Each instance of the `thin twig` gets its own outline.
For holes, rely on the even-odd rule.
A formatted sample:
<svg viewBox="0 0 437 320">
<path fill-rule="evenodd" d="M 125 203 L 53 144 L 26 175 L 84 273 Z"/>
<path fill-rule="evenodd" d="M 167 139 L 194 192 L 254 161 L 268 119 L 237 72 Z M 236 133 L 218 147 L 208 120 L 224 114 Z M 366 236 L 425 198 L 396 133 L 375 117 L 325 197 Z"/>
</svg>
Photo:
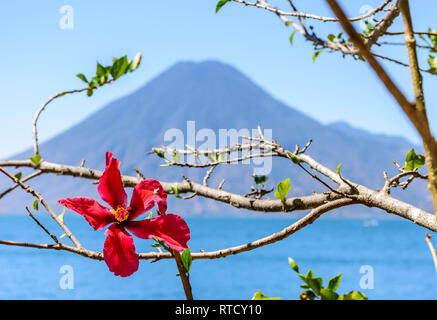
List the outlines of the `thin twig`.
<svg viewBox="0 0 437 320">
<path fill-rule="evenodd" d="M 237 246 L 210 252 L 191 253 L 193 260 L 202 259 L 217 259 L 249 251 L 277 242 L 286 238 L 312 223 L 323 214 L 327 212 L 338 208 L 356 203 L 354 200 L 342 198 L 322 205 L 314 209 L 303 217 L 289 226 L 278 232 L 252 242 Z M 91 259 L 99 260 L 103 260 L 103 253 L 82 248 L 77 248 L 61 243 L 54 245 L 20 242 L 4 240 L 0 240 L 0 244 L 5 245 L 45 249 L 63 250 L 78 254 Z M 153 260 L 157 261 L 163 259 L 172 259 L 175 257 L 170 253 L 149 252 L 147 253 L 139 253 L 138 255 L 140 260 Z"/>
<path fill-rule="evenodd" d="M 337 22 L 340 20 L 336 17 L 328 17 L 312 14 L 302 12 L 298 12 L 295 10 L 291 12 L 280 10 L 269 5 L 264 1 L 251 2 L 244 0 L 232 0 L 232 1 L 243 4 L 247 6 L 252 6 L 270 11 L 278 15 L 295 17 L 308 19 L 312 19 L 319 20 L 325 22 Z M 370 17 L 383 10 L 392 0 L 385 0 L 381 5 L 369 12 L 363 15 L 351 18 L 349 18 L 349 21 L 358 21 L 366 19 Z"/>
<path fill-rule="evenodd" d="M 53 239 L 56 244 L 59 244 L 59 242 L 57 238 L 46 228 L 36 219 L 27 206 L 25 208 L 29 215 L 39 227 L 40 227 Z"/>
<path fill-rule="evenodd" d="M 179 274 L 187 300 L 194 300 L 191 285 L 189 279 L 189 275 L 187 275 L 185 268 L 182 261 L 180 253 L 178 251 L 170 249 L 170 252 L 173 256 L 176 262 L 177 267 L 179 272 Z"/>
<path fill-rule="evenodd" d="M 437 274 L 437 254 L 431 241 L 431 235 L 427 233 L 426 234 L 426 238 L 425 238 L 430 250 L 433 260 L 436 272 Z"/>
<path fill-rule="evenodd" d="M 0 171 L 21 187 L 22 189 L 31 194 L 38 199 L 39 202 L 45 207 L 47 211 L 50 215 L 63 230 L 65 233 L 67 235 L 77 248 L 82 248 L 82 245 L 80 243 L 67 227 L 57 216 L 42 196 L 37 192 L 33 189 L 27 185 L 23 183 L 0 166 Z"/>
<path fill-rule="evenodd" d="M 37 171 L 33 173 L 22 179 L 20 180 L 23 182 L 29 181 L 30 180 L 42 174 L 42 171 Z M 20 185 L 18 184 L 14 184 L 13 186 L 6 190 L 1 194 L 0 195 L 0 199 L 1 199 L 6 195 L 15 189 Z"/>
<path fill-rule="evenodd" d="M 65 91 L 58 93 L 55 95 L 51 97 L 41 105 L 41 106 L 36 112 L 32 123 L 33 133 L 34 155 L 39 154 L 38 137 L 37 123 L 39 118 L 41 114 L 49 104 L 58 98 L 65 96 L 69 94 L 78 93 L 86 91 L 90 88 L 88 87 L 84 88 L 78 89 L 73 90 Z M 108 84 L 113 82 L 115 80 L 111 79 L 107 81 L 106 80 L 105 84 Z M 97 86 L 96 88 L 93 89 L 97 89 Z"/>
</svg>

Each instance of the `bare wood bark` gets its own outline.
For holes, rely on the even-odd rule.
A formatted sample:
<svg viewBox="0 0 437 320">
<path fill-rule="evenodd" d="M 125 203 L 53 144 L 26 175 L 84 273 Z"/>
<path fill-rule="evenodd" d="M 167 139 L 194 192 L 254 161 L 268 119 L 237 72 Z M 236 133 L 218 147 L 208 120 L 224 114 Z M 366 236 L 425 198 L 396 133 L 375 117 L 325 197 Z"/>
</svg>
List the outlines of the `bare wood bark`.
<svg viewBox="0 0 437 320">
<path fill-rule="evenodd" d="M 192 292 L 191 284 L 190 284 L 188 276 L 186 273 L 185 268 L 182 261 L 180 253 L 178 251 L 169 249 L 171 250 L 171 254 L 173 255 L 176 262 L 176 263 L 183 286 L 187 301 L 188 300 L 194 300 Z"/>
<path fill-rule="evenodd" d="M 367 61 L 380 79 L 418 131 L 423 141 L 425 148 L 425 155 L 427 159 L 429 174 L 430 189 L 434 202 L 435 211 L 437 211 L 437 143 L 431 133 L 426 115 L 426 110 L 424 105 L 424 101 L 421 101 L 423 97 L 423 91 L 420 90 L 421 86 L 421 78 L 417 63 L 417 57 L 411 47 L 413 45 L 411 41 L 412 33 L 412 28 L 407 19 L 406 35 L 407 39 L 407 43 L 410 47 L 409 51 L 410 57 L 410 65 L 413 69 L 413 80 L 415 88 L 417 101 L 412 104 L 401 91 L 388 74 L 375 58 L 352 25 L 348 20 L 344 12 L 338 4 L 336 0 L 326 0 L 332 10 L 340 20 L 340 23 L 345 31 L 348 33 L 355 45 L 359 50 L 361 55 L 365 57 Z M 405 12 L 405 2 L 402 2 L 403 12 Z"/>
<path fill-rule="evenodd" d="M 344 206 L 356 203 L 353 199 L 340 199 L 324 204 L 314 209 L 296 222 L 278 232 L 268 236 L 246 244 L 210 252 L 191 253 L 193 260 L 202 259 L 213 259 L 224 258 L 228 256 L 250 251 L 284 239 L 312 223 L 323 214 L 327 212 L 338 208 Z M 5 240 L 0 240 L 0 244 L 14 246 L 27 247 L 41 249 L 46 249 L 63 250 L 78 254 L 91 259 L 99 260 L 103 260 L 103 254 L 99 252 L 90 250 L 83 248 L 77 248 L 60 243 L 54 245 L 33 243 L 20 242 Z M 170 259 L 175 258 L 172 252 L 149 252 L 147 253 L 139 253 L 138 255 L 140 260 L 151 260 L 155 261 L 163 259 Z"/>
<path fill-rule="evenodd" d="M 306 196 L 286 198 L 284 205 L 281 200 L 275 199 L 256 199 L 245 197 L 245 196 L 206 186 L 192 181 L 188 182 L 185 180 L 178 182 L 178 191 L 180 194 L 185 193 L 192 193 L 207 198 L 229 204 L 235 207 L 254 211 L 269 212 L 290 212 L 298 210 L 306 210 L 315 208 L 327 202 L 342 198 L 344 194 L 350 194 L 358 202 L 367 206 L 379 208 L 385 211 L 399 216 L 414 222 L 430 230 L 437 232 L 437 220 L 432 214 L 392 197 L 381 191 L 375 191 L 343 178 L 338 175 L 333 171 L 319 163 L 307 154 L 300 154 L 296 156 L 302 161 L 309 165 L 313 169 L 319 172 L 339 185 L 338 193 L 332 192 L 327 192 L 320 194 L 314 194 Z M 68 166 L 44 161 L 38 166 L 38 170 L 48 173 L 55 173 L 59 175 L 65 175 L 78 177 L 95 180 L 99 179 L 104 172 L 82 167 Z M 9 160 L 0 162 L 0 167 L 5 166 L 19 166 L 36 167 L 30 160 Z M 135 187 L 141 180 L 141 178 L 130 176 L 122 176 L 122 181 L 126 187 Z M 161 182 L 164 189 L 168 194 L 172 194 L 172 187 L 177 182 Z M 355 187 L 351 190 L 351 185 Z"/>
<path fill-rule="evenodd" d="M 428 170 L 428 179 L 429 183 L 428 186 L 432 195 L 435 209 L 437 216 L 437 148 L 435 139 L 431 135 L 428 121 L 422 82 L 423 81 L 418 62 L 416 47 L 416 43 L 410 11 L 409 0 L 401 0 L 401 10 L 403 18 L 405 33 L 405 41 L 409 58 L 412 81 L 416 100 L 415 106 L 416 112 L 421 116 L 421 124 L 427 132 L 427 136 L 423 140 L 425 154 Z"/>
</svg>

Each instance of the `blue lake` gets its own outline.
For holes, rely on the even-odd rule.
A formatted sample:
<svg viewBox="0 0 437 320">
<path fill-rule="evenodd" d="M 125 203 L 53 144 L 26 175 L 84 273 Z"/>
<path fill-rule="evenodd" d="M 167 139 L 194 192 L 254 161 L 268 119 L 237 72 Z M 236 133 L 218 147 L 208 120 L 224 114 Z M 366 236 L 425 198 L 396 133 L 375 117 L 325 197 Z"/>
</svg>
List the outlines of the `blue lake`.
<svg viewBox="0 0 437 320">
<path fill-rule="evenodd" d="M 335 275 L 343 273 L 339 293 L 355 290 L 363 291 L 370 299 L 437 299 L 437 278 L 430 253 L 425 240 L 426 230 L 407 221 L 393 220 L 369 220 L 330 218 L 321 218 L 311 225 L 282 241 L 262 248 L 222 259 L 193 261 L 191 276 L 194 297 L 198 299 L 250 299 L 256 291 L 260 290 L 266 295 L 288 299 L 298 299 L 301 281 L 288 265 L 287 258 L 292 256 L 305 274 L 311 267 L 316 276 L 322 276 L 326 282 Z M 174 260 L 166 260 L 153 263 L 141 260 L 138 272 L 127 278 L 114 277 L 103 262 L 92 260 L 67 252 L 17 247 L 0 246 L 0 299 L 185 299 Z M 191 229 L 192 239 L 189 243 L 193 252 L 216 250 L 249 242 L 278 231 L 292 223 L 294 218 L 186 218 Z M 26 215 L 1 215 L 0 239 L 8 240 L 49 243 L 51 239 Z M 101 251 L 105 237 L 102 231 L 95 231 L 80 217 L 68 212 L 65 221 L 85 247 Z M 74 274 L 74 289 L 61 289 L 60 280 L 63 275 L 59 272 L 63 265 L 72 266 Z M 360 289 L 360 279 L 371 274 L 359 272 L 363 266 L 370 266 L 373 271 L 373 289 Z M 137 252 L 156 250 L 150 246 L 153 241 L 134 238 Z M 42 213 L 37 216 L 58 236 L 63 232 Z M 64 243 L 68 243 L 69 239 L 63 238 Z"/>
</svg>

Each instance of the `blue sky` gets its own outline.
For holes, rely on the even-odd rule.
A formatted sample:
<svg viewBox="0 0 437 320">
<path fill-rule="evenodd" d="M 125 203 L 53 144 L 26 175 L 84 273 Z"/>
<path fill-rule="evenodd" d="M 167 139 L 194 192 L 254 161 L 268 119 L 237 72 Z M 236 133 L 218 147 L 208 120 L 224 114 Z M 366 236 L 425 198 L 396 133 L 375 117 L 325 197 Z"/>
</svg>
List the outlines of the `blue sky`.
<svg viewBox="0 0 437 320">
<path fill-rule="evenodd" d="M 80 121 L 113 99 L 133 91 L 176 62 L 183 60 L 219 60 L 237 67 L 277 98 L 324 123 L 341 120 L 373 132 L 401 135 L 418 142 L 415 132 L 391 97 L 387 94 L 370 69 L 363 63 L 354 61 L 350 58 L 342 59 L 338 53 L 322 53 L 314 64 L 312 60 L 313 47 L 296 34 L 292 47 L 287 39 L 293 30 L 284 26 L 275 15 L 262 10 L 231 3 L 215 14 L 216 0 L 154 1 L 131 0 L 123 1 L 98 0 L 88 1 L 73 0 L 29 1 L 3 1 L 0 5 L 0 24 L 2 47 L 0 54 L 2 73 L 0 80 L 0 159 L 32 146 L 31 124 L 34 113 L 46 99 L 57 92 L 84 87 L 81 81 L 74 76 L 80 72 L 91 76 L 95 71 L 96 61 L 109 64 L 113 56 L 118 57 L 127 54 L 132 58 L 139 50 L 144 55 L 140 69 L 114 84 L 98 90 L 91 99 L 84 94 L 67 96 L 53 103 L 42 116 L 40 123 L 40 140 L 44 141 Z M 429 0 L 416 3 L 413 12 L 416 30 L 425 31 L 435 20 L 437 2 Z M 437 128 L 437 78 L 425 74 L 424 83 L 430 119 L 434 133 Z M 407 94 L 412 97 L 408 68 L 390 64 L 386 67 Z M 332 15 L 322 0 L 307 1 L 295 0 L 299 10 L 325 15 Z M 74 10 L 74 30 L 65 30 L 58 27 L 61 18 L 60 7 L 70 4 Z M 362 4 L 376 6 L 380 1 L 348 1 L 347 12 L 354 16 L 359 15 Z M 340 30 L 331 24 L 313 23 L 316 31 L 325 34 Z M 408 61 L 402 46 L 386 51 L 402 60 Z M 274 5 L 286 7 L 286 1 L 272 1 Z M 391 30 L 401 31 L 399 21 Z M 421 66 L 427 67 L 424 58 Z"/>
</svg>

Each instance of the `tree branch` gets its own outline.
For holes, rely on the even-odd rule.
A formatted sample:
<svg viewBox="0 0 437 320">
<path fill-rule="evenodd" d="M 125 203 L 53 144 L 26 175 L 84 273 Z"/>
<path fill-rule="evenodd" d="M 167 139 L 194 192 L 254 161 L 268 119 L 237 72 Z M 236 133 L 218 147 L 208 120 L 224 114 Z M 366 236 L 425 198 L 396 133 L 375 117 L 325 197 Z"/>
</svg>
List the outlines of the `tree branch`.
<svg viewBox="0 0 437 320">
<path fill-rule="evenodd" d="M 417 57 L 416 44 L 410 12 L 409 1 L 407 0 L 401 0 L 401 10 L 403 18 L 405 33 L 405 41 L 409 58 L 411 74 L 416 101 L 415 106 L 416 113 L 420 116 L 421 127 L 425 130 L 426 136 L 422 138 L 424 146 L 426 162 L 427 163 L 428 171 L 429 188 L 432 195 L 436 214 L 437 216 L 437 143 L 431 134 L 428 121 L 424 95 L 421 75 Z"/>
</svg>

